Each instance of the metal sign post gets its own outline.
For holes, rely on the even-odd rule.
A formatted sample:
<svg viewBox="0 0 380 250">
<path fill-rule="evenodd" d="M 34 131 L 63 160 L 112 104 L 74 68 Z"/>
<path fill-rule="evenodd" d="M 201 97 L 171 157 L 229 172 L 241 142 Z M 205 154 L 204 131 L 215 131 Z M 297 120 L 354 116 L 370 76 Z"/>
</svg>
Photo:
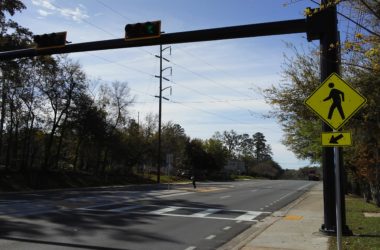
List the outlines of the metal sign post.
<svg viewBox="0 0 380 250">
<path fill-rule="evenodd" d="M 335 197 L 336 201 L 336 222 L 337 242 L 337 249 L 340 250 L 342 249 L 342 220 L 341 215 L 342 217 L 341 210 L 341 195 L 340 180 L 340 176 L 339 155 L 339 147 L 334 147 L 334 153 L 335 183 L 335 189 L 336 193 Z"/>
</svg>

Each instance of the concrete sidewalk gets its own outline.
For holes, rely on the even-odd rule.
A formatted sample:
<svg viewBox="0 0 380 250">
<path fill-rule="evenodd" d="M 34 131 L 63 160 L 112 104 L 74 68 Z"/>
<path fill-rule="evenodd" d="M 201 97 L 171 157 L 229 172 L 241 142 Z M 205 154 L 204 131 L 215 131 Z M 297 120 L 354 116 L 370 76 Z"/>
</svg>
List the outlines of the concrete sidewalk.
<svg viewBox="0 0 380 250">
<path fill-rule="evenodd" d="M 303 250 L 328 249 L 328 237 L 320 233 L 319 229 L 323 223 L 324 219 L 323 198 L 323 186 L 321 182 L 312 188 L 312 189 L 290 205 L 266 218 L 264 221 L 254 225 L 248 230 L 220 248 L 219 250 L 225 249 L 242 250 L 267 250 L 271 249 L 276 250 Z"/>
</svg>

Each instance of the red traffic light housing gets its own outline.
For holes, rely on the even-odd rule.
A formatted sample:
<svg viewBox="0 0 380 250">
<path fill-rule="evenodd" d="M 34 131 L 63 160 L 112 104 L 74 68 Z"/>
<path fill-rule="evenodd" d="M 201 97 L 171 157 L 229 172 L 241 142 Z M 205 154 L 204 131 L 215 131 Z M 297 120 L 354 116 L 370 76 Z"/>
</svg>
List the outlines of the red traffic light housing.
<svg viewBox="0 0 380 250">
<path fill-rule="evenodd" d="M 37 49 L 54 48 L 61 47 L 65 46 L 66 42 L 66 38 L 67 32 L 56 32 L 58 33 L 53 33 L 38 35 L 33 36 L 34 42 L 35 42 L 37 46 L 36 47 Z"/>
<path fill-rule="evenodd" d="M 125 27 L 125 39 L 128 40 L 142 39 L 158 37 L 161 35 L 161 21 L 152 21 L 148 22 L 131 24 L 127 24 Z"/>
</svg>

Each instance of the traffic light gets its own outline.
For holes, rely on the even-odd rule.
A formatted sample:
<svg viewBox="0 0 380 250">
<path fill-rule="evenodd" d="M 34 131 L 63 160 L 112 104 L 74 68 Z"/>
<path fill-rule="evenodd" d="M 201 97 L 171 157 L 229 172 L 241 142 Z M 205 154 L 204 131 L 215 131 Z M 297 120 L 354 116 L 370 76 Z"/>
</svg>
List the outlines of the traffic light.
<svg viewBox="0 0 380 250">
<path fill-rule="evenodd" d="M 36 35 L 33 37 L 35 42 L 37 46 L 36 48 L 39 49 L 50 48 L 54 48 L 61 47 L 65 46 L 66 42 L 66 38 L 67 32 L 59 32 L 55 33 L 52 33 L 40 35 Z"/>
<path fill-rule="evenodd" d="M 139 23 L 131 24 L 127 24 L 125 27 L 125 39 L 128 40 L 142 39 L 149 38 L 159 37 L 161 34 L 161 21 L 149 21 L 151 22 Z"/>
</svg>

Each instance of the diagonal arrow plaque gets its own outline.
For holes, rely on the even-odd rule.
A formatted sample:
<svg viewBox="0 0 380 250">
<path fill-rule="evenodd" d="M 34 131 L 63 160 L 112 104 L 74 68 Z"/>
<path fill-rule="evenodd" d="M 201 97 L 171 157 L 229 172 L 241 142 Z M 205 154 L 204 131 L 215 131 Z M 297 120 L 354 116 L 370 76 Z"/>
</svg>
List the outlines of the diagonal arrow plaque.
<svg viewBox="0 0 380 250">
<path fill-rule="evenodd" d="M 323 132 L 321 136 L 322 146 L 329 147 L 338 147 L 351 146 L 352 144 L 351 132 Z"/>
</svg>

